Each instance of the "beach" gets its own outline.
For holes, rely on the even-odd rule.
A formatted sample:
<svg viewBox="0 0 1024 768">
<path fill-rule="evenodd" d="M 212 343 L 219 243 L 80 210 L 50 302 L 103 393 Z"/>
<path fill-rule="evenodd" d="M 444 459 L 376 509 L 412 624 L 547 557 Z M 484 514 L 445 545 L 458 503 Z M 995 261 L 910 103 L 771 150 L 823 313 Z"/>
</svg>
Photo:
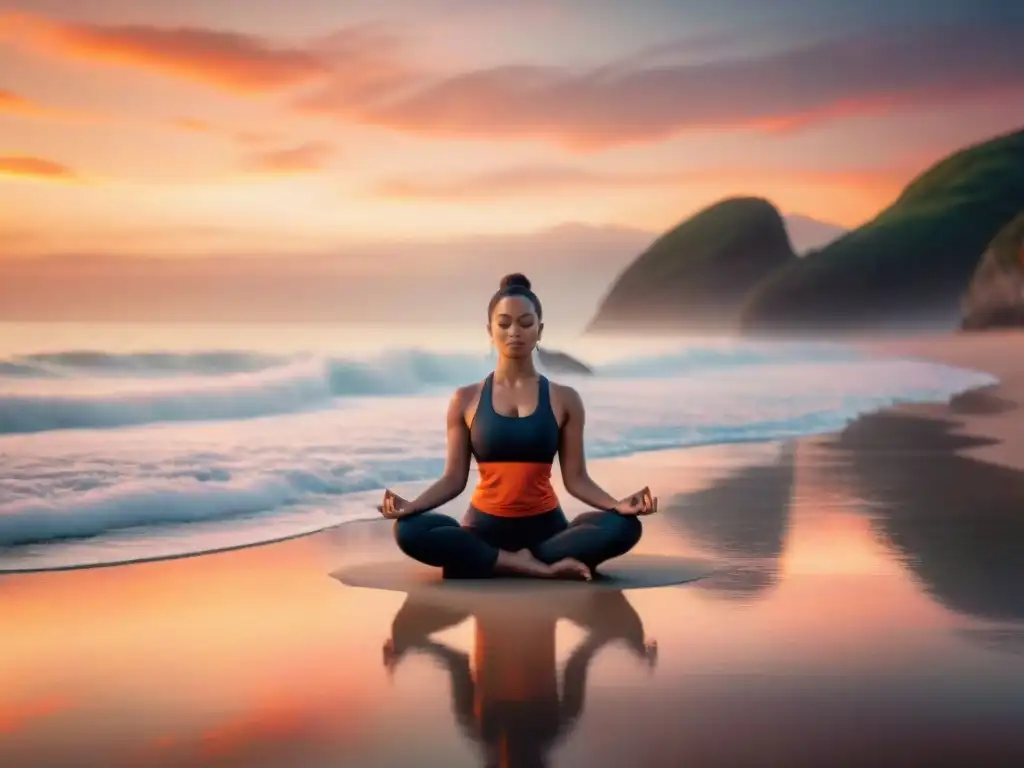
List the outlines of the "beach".
<svg viewBox="0 0 1024 768">
<path fill-rule="evenodd" d="M 648 484 L 662 499 L 636 551 L 709 559 L 716 573 L 682 586 L 536 599 L 527 611 L 505 611 L 492 598 L 453 606 L 419 604 L 398 592 L 347 587 L 330 575 L 342 565 L 396 557 L 390 522 L 362 520 L 291 540 L 212 554 L 100 568 L 0 576 L 3 651 L 0 658 L 0 766 L 621 766 L 1024 765 L 1024 557 L 1024 333 L 969 334 L 859 341 L 871 355 L 908 357 L 990 373 L 1000 381 L 941 403 L 901 405 L 862 416 L 840 431 L 794 439 L 688 447 L 593 459 L 589 471 L 604 488 L 625 493 Z M 466 494 L 441 510 L 461 516 Z"/>
</svg>

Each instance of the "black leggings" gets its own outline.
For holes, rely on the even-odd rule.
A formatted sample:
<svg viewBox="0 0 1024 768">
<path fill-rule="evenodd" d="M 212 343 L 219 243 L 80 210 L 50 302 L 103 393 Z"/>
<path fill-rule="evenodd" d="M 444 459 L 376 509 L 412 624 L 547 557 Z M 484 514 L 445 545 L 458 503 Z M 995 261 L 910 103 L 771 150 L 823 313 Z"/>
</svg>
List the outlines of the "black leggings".
<svg viewBox="0 0 1024 768">
<path fill-rule="evenodd" d="M 397 520 L 394 529 L 399 548 L 408 556 L 427 565 L 443 568 L 444 577 L 477 578 L 491 576 L 499 549 L 510 551 L 529 549 L 537 559 L 550 564 L 565 558 L 575 558 L 594 570 L 600 563 L 628 552 L 639 541 L 642 531 L 641 521 L 635 516 L 624 516 L 612 511 L 594 511 L 582 513 L 569 524 L 560 507 L 539 515 L 522 518 L 505 518 L 484 513 L 471 506 L 462 524 L 447 515 L 429 511 Z"/>
</svg>

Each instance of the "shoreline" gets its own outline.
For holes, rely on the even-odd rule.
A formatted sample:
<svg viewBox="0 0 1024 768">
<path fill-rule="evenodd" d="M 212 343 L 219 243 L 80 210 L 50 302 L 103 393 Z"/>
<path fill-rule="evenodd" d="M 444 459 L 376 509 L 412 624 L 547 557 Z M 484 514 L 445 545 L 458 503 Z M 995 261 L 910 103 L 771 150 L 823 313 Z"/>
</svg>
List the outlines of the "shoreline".
<svg viewBox="0 0 1024 768">
<path fill-rule="evenodd" d="M 681 452 L 727 450 L 733 446 L 756 445 L 769 446 L 822 440 L 837 436 L 859 421 L 889 413 L 938 415 L 944 411 L 953 416 L 957 415 L 957 403 L 979 397 L 992 397 L 998 400 L 1007 384 L 994 358 L 964 353 L 964 346 L 969 351 L 977 346 L 975 339 L 985 339 L 989 345 L 1018 344 L 1024 357 L 1024 332 L 1006 331 L 993 331 L 981 336 L 970 334 L 925 334 L 892 338 L 884 337 L 849 344 L 852 348 L 876 356 L 949 365 L 992 376 L 996 382 L 966 388 L 944 400 L 905 401 L 882 406 L 865 412 L 848 420 L 840 427 L 783 438 L 747 438 L 636 450 L 627 453 L 596 458 L 589 462 L 593 467 L 661 455 L 671 455 Z M 0 579 L 41 574 L 121 568 L 171 561 L 178 561 L 261 548 L 297 540 L 324 536 L 360 523 L 381 523 L 378 518 L 366 517 L 345 520 L 312 530 L 280 536 L 269 539 L 166 555 L 159 555 L 97 563 L 80 563 L 47 567 L 0 568 Z M 454 505 L 465 496 L 465 492 L 445 506 Z M 985 367 L 965 363 L 972 360 L 985 363 Z"/>
<path fill-rule="evenodd" d="M 963 448 L 963 454 L 984 462 L 1024 471 L 1024 425 L 1019 424 L 1018 406 L 1024 405 L 1024 330 L 1000 330 L 977 333 L 963 332 L 896 339 L 881 339 L 864 342 L 858 347 L 872 354 L 914 359 L 986 372 L 998 381 L 990 385 L 970 388 L 944 402 L 904 404 L 881 410 L 880 415 L 908 416 L 944 424 L 956 435 L 974 438 L 985 443 Z"/>
</svg>

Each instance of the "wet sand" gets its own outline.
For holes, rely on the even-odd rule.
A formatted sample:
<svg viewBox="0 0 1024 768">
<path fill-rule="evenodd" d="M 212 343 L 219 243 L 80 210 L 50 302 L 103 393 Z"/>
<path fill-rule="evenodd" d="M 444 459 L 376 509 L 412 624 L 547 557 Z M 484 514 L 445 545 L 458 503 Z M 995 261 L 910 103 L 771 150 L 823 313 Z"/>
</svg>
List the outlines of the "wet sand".
<svg viewBox="0 0 1024 768">
<path fill-rule="evenodd" d="M 1024 756 L 1024 471 L 1024 333 L 889 341 L 867 344 L 876 353 L 914 356 L 994 372 L 1002 383 L 943 404 L 896 408 L 862 418 L 840 433 L 781 444 L 715 447 L 591 462 L 592 473 L 609 489 L 627 491 L 648 483 L 661 494 L 663 511 L 646 522 L 640 552 L 712 558 L 720 565 L 716 575 L 690 584 L 654 589 L 563 594 L 511 604 L 484 598 L 446 606 L 397 593 L 348 587 L 329 575 L 342 564 L 375 560 L 393 550 L 388 522 L 359 523 L 276 545 L 179 560 L 90 570 L 1 577 L 0 766 L 662 766 L 1023 765 Z"/>
</svg>

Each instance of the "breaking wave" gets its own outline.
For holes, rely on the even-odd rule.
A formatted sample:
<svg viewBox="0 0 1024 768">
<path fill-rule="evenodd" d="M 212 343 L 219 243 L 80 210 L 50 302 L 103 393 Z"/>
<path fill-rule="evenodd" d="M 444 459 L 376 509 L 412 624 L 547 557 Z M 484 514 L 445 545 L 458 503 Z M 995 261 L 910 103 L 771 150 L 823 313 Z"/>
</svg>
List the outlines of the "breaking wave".
<svg viewBox="0 0 1024 768">
<path fill-rule="evenodd" d="M 230 420 L 279 415 L 329 407 L 335 398 L 362 396 L 413 395 L 458 386 L 485 376 L 492 363 L 485 355 L 428 353 L 417 349 L 384 353 L 375 359 L 274 356 L 241 351 L 186 353 L 149 352 L 130 354 L 77 351 L 31 355 L 0 361 L 0 434 L 19 434 L 64 429 L 106 429 L 160 422 Z M 718 368 L 804 362 L 848 361 L 856 358 L 852 351 L 837 346 L 781 345 L 742 345 L 730 348 L 685 350 L 675 354 L 619 361 L 595 368 L 600 377 L 641 378 L 684 374 Z"/>
</svg>

